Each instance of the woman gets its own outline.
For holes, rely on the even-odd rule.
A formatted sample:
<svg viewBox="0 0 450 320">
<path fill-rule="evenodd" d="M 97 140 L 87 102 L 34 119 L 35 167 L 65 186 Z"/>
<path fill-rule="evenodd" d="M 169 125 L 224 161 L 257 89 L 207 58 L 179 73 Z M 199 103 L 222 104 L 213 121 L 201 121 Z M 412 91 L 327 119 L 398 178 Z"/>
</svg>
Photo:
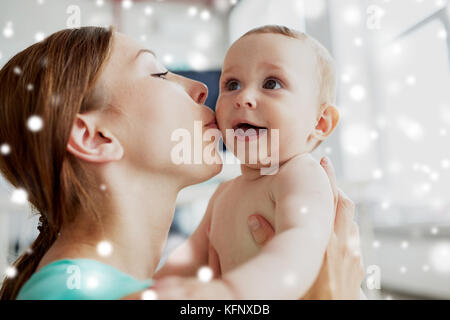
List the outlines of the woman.
<svg viewBox="0 0 450 320">
<path fill-rule="evenodd" d="M 215 123 L 214 113 L 203 104 L 207 96 L 207 89 L 203 84 L 168 72 L 158 61 L 153 53 L 124 35 L 103 28 L 85 27 L 55 33 L 42 42 L 33 45 L 13 57 L 0 72 L 0 143 L 10 144 L 11 153 L 0 158 L 0 169 L 5 178 L 15 187 L 26 189 L 31 206 L 41 215 L 40 234 L 27 252 L 16 261 L 17 277 L 5 280 L 1 291 L 1 299 L 117 299 L 149 287 L 155 274 L 173 217 L 177 194 L 182 188 L 207 180 L 221 171 L 221 164 L 174 164 L 169 156 L 174 145 L 170 135 L 175 129 L 184 128 L 193 134 L 195 121 L 202 121 L 205 130 Z M 182 260 L 170 259 L 159 275 L 193 276 L 200 265 L 207 264 L 193 252 L 188 252 L 188 243 L 183 248 L 187 251 Z M 347 269 L 327 283 L 337 284 L 348 275 L 359 284 L 352 289 L 358 288 L 362 278 L 360 272 L 356 277 L 350 273 L 360 269 L 359 259 L 344 259 L 345 250 L 339 254 L 343 264 L 323 267 L 325 275 L 332 275 L 349 261 L 354 270 Z M 326 297 L 330 292 L 320 276 L 312 291 L 316 297 Z M 30 119 L 42 119 L 43 126 L 41 130 L 29 125 Z M 96 250 L 105 240 L 110 246 L 112 253 Z M 350 229 L 337 235 L 343 242 L 350 233 Z M 206 149 L 212 142 L 204 142 L 202 147 Z M 346 228 L 352 223 L 346 219 Z M 337 298 L 346 298 L 338 292 Z M 353 212 L 348 208 L 341 212 Z"/>
</svg>

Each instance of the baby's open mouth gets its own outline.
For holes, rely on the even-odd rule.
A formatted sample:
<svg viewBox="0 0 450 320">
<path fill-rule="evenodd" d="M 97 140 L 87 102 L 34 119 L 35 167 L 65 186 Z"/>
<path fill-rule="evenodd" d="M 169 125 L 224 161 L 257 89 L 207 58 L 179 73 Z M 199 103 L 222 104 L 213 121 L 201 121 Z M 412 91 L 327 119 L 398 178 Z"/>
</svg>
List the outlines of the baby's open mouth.
<svg viewBox="0 0 450 320">
<path fill-rule="evenodd" d="M 257 132 L 259 132 L 260 129 L 266 129 L 267 131 L 267 127 L 262 127 L 258 126 L 248 123 L 243 122 L 241 123 L 236 124 L 238 125 L 233 126 L 233 130 L 237 131 L 239 129 L 243 130 L 245 132 L 250 129 L 254 129 Z"/>
<path fill-rule="evenodd" d="M 234 134 L 234 135 L 238 140 L 247 141 L 257 139 L 262 135 L 268 134 L 267 133 L 267 127 L 260 126 L 256 126 L 258 125 L 247 122 L 240 122 L 233 126 Z"/>
</svg>

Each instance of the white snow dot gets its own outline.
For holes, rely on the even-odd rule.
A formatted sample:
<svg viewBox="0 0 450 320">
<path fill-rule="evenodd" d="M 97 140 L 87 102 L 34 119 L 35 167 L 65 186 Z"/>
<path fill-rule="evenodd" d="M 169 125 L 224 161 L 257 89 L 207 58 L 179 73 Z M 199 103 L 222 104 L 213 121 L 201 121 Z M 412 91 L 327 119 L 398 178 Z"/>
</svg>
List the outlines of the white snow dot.
<svg viewBox="0 0 450 320">
<path fill-rule="evenodd" d="M 361 16 L 360 12 L 358 8 L 354 6 L 350 6 L 352 7 L 348 7 L 343 13 L 343 17 L 345 21 L 346 22 L 350 25 L 354 25 L 359 23 L 361 18 Z"/>
<path fill-rule="evenodd" d="M 27 122 L 28 129 L 33 132 L 36 132 L 41 130 L 43 126 L 43 123 L 42 118 L 36 115 L 30 116 Z"/>
<path fill-rule="evenodd" d="M 105 184 L 101 184 L 100 186 L 100 190 L 103 191 L 105 191 L 107 188 Z"/>
<path fill-rule="evenodd" d="M 446 39 L 447 37 L 447 33 L 445 29 L 442 29 L 438 31 L 437 36 L 440 39 Z"/>
<path fill-rule="evenodd" d="M 96 0 L 96 5 L 100 7 L 103 6 L 104 2 L 103 0 Z"/>
<path fill-rule="evenodd" d="M 379 248 L 380 246 L 380 242 L 378 240 L 374 240 L 372 244 L 373 247 L 375 248 Z"/>
<path fill-rule="evenodd" d="M 149 290 L 151 289 L 144 291 L 141 296 L 142 300 L 157 300 L 157 293 L 153 290 Z"/>
<path fill-rule="evenodd" d="M 6 268 L 5 273 L 6 277 L 10 278 L 14 278 L 17 274 L 17 269 L 15 267 L 11 266 L 10 266 Z"/>
<path fill-rule="evenodd" d="M 192 17 L 197 15 L 198 11 L 197 7 L 192 6 L 188 8 L 188 15 Z"/>
<path fill-rule="evenodd" d="M 153 8 L 150 6 L 146 6 L 144 10 L 145 15 L 150 16 L 148 15 L 152 15 L 153 11 Z"/>
<path fill-rule="evenodd" d="M 34 37 L 34 38 L 36 42 L 40 42 L 40 41 L 44 40 L 45 36 L 46 35 L 42 32 L 37 32 Z"/>
<path fill-rule="evenodd" d="M 446 136 L 447 134 L 447 130 L 445 128 L 441 128 L 439 131 L 440 135 L 442 136 Z"/>
<path fill-rule="evenodd" d="M 10 38 L 14 35 L 14 31 L 12 25 L 12 23 L 8 21 L 6 24 L 6 25 L 3 30 L 3 36 L 6 38 Z"/>
<path fill-rule="evenodd" d="M 97 247 L 97 251 L 99 255 L 104 256 L 108 256 L 112 253 L 113 249 L 112 245 L 110 242 L 106 241 L 102 241 L 98 243 Z"/>
<path fill-rule="evenodd" d="M 430 173 L 430 179 L 433 181 L 438 181 L 439 179 L 439 174 L 437 172 L 434 172 Z"/>
<path fill-rule="evenodd" d="M 407 84 L 411 86 L 415 85 L 417 81 L 415 76 L 414 75 L 411 75 L 407 76 L 405 81 L 406 81 Z"/>
<path fill-rule="evenodd" d="M 19 66 L 15 66 L 13 70 L 13 71 L 16 75 L 20 75 L 22 72 L 21 68 Z"/>
<path fill-rule="evenodd" d="M 11 200 L 13 203 L 20 204 L 24 204 L 26 203 L 28 199 L 28 195 L 26 191 L 24 189 L 20 188 L 16 189 L 12 192 Z"/>
<path fill-rule="evenodd" d="M 432 227 L 430 230 L 431 234 L 435 235 L 438 234 L 439 230 L 437 227 Z"/>
<path fill-rule="evenodd" d="M 374 179 L 378 179 L 377 180 L 382 178 L 383 176 L 383 171 L 380 169 L 375 169 L 372 174 Z"/>
<path fill-rule="evenodd" d="M 403 267 L 400 267 L 400 272 L 402 273 L 406 273 L 407 272 L 407 268 L 405 266 L 401 266 Z"/>
<path fill-rule="evenodd" d="M 372 130 L 370 133 L 370 138 L 373 140 L 377 140 L 379 136 L 379 134 L 376 130 Z"/>
<path fill-rule="evenodd" d="M 99 284 L 99 282 L 97 278 L 93 276 L 92 276 L 87 279 L 87 283 L 86 283 L 88 288 L 93 289 L 97 288 Z"/>
<path fill-rule="evenodd" d="M 392 48 L 392 50 L 393 54 L 398 56 L 399 55 L 401 54 L 403 50 L 401 45 L 399 44 L 395 44 Z"/>
<path fill-rule="evenodd" d="M 326 147 L 325 149 L 325 153 L 328 155 L 330 155 L 332 152 L 332 148 L 330 147 Z"/>
<path fill-rule="evenodd" d="M 428 272 L 430 268 L 428 265 L 424 265 L 423 264 L 422 269 L 424 272 Z"/>
<path fill-rule="evenodd" d="M 198 71 L 205 70 L 207 67 L 209 63 L 208 59 L 205 55 L 200 52 L 193 52 L 189 54 L 188 55 L 188 62 L 190 66 L 193 70 Z"/>
<path fill-rule="evenodd" d="M 200 17 L 201 19 L 206 21 L 210 19 L 211 15 L 209 11 L 210 10 L 206 10 L 206 9 L 202 11 L 200 15 Z"/>
<path fill-rule="evenodd" d="M 306 206 L 302 206 L 304 207 L 301 207 L 300 211 L 303 215 L 304 214 L 308 213 L 308 208 Z"/>
<path fill-rule="evenodd" d="M 436 244 L 431 250 L 430 253 L 430 261 L 436 271 L 444 273 L 450 273 L 450 242 L 444 242 Z"/>
<path fill-rule="evenodd" d="M 351 81 L 351 77 L 350 74 L 347 73 L 343 73 L 341 76 L 341 80 L 345 83 L 349 83 Z"/>
<path fill-rule="evenodd" d="M 363 44 L 363 39 L 360 37 L 356 37 L 354 40 L 354 45 L 357 47 L 361 47 Z"/>
<path fill-rule="evenodd" d="M 207 266 L 204 266 L 198 269 L 197 275 L 200 281 L 203 282 L 208 282 L 212 279 L 213 275 L 213 272 L 211 268 Z"/>
<path fill-rule="evenodd" d="M 353 100 L 358 101 L 362 101 L 366 96 L 366 92 L 365 88 L 361 85 L 354 85 L 350 90 L 350 96 Z"/>
<path fill-rule="evenodd" d="M 409 243 L 406 241 L 402 241 L 401 244 L 401 248 L 403 249 L 407 249 L 409 247 Z"/>
<path fill-rule="evenodd" d="M 441 162 L 441 167 L 444 169 L 448 169 L 450 166 L 450 160 L 448 159 L 443 159 Z"/>
<path fill-rule="evenodd" d="M 132 7 L 133 3 L 131 0 L 122 0 L 122 8 L 126 9 L 130 9 Z"/>
<path fill-rule="evenodd" d="M 27 88 L 28 91 L 32 91 L 34 89 L 34 85 L 30 83 L 29 83 L 26 88 Z"/>
<path fill-rule="evenodd" d="M 10 144 L 5 143 L 0 146 L 0 151 L 2 155 L 8 155 L 10 153 L 11 149 L 9 145 Z"/>
<path fill-rule="evenodd" d="M 384 210 L 388 209 L 389 207 L 390 209 L 390 203 L 387 201 L 383 201 L 381 204 L 381 208 Z"/>
<path fill-rule="evenodd" d="M 295 285 L 296 281 L 296 277 L 295 274 L 291 273 L 287 273 L 283 278 L 283 283 L 287 286 L 291 286 Z"/>
<path fill-rule="evenodd" d="M 174 59 L 173 55 L 169 54 L 164 54 L 162 58 L 164 63 L 165 64 L 169 65 L 173 63 Z"/>
</svg>

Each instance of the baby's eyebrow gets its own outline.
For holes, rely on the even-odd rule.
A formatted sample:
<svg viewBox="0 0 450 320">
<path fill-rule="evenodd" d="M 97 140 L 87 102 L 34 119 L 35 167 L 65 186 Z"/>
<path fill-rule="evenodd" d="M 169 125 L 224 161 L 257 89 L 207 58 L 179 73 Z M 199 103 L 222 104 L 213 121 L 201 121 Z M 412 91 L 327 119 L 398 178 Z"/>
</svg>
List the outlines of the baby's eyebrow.
<svg viewBox="0 0 450 320">
<path fill-rule="evenodd" d="M 229 72 L 236 68 L 236 66 L 232 66 L 228 67 L 222 71 L 222 74 L 228 73 Z"/>
<path fill-rule="evenodd" d="M 261 65 L 266 67 L 268 68 L 280 70 L 280 71 L 285 72 L 285 68 L 284 68 L 281 66 L 277 64 L 269 62 L 262 62 Z"/>
</svg>

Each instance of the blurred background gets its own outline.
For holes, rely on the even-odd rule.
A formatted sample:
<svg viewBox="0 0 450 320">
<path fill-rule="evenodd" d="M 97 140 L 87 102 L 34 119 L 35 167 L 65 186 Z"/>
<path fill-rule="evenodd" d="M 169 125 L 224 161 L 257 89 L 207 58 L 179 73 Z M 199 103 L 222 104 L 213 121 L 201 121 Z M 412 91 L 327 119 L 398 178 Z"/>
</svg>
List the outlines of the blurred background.
<svg viewBox="0 0 450 320">
<path fill-rule="evenodd" d="M 171 71 L 206 82 L 210 93 L 207 103 L 213 110 L 217 96 L 221 65 L 226 51 L 232 42 L 251 28 L 266 24 L 282 24 L 308 33 L 325 45 L 336 59 L 338 75 L 338 105 L 342 119 L 336 133 L 313 154 L 318 158 L 327 154 L 335 164 L 340 186 L 356 203 L 366 272 L 363 289 L 370 299 L 450 299 L 450 38 L 450 8 L 447 0 L 155 0 L 1 0 L 0 5 L 0 66 L 4 65 L 14 54 L 60 29 L 90 25 L 107 26 L 114 25 L 117 30 L 133 37 L 152 50 Z M 37 235 L 37 217 L 32 216 L 23 194 L 13 189 L 1 177 L 0 184 L 0 273 L 7 269 L 17 256 L 26 249 Z M 210 181 L 184 189 L 179 195 L 175 217 L 164 256 L 194 230 L 203 215 L 209 198 L 219 183 L 240 174 L 239 165 L 225 164 L 222 172 Z M 7 146 L 1 145 L 1 157 L 8 153 Z"/>
</svg>

